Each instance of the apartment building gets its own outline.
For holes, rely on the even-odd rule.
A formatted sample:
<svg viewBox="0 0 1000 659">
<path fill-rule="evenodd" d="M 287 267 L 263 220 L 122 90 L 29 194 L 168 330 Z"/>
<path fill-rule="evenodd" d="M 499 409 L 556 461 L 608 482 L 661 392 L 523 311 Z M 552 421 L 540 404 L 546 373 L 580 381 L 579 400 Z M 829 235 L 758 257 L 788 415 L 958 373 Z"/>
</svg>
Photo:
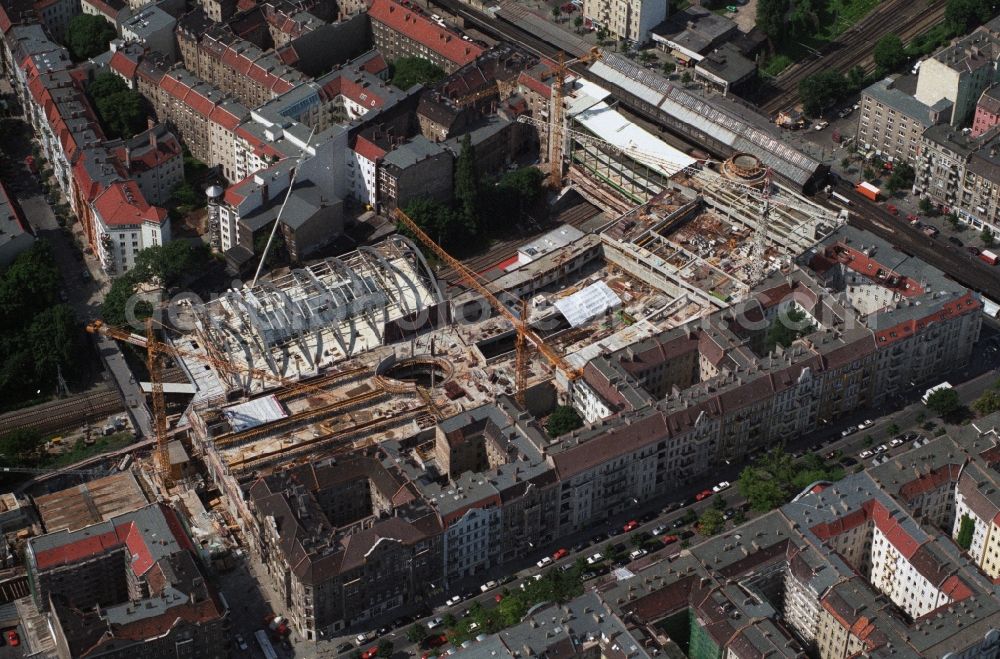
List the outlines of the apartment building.
<svg viewBox="0 0 1000 659">
<path fill-rule="evenodd" d="M 177 21 L 171 14 L 155 4 L 149 4 L 134 14 L 120 25 L 120 31 L 122 38 L 130 42 L 140 44 L 146 48 L 161 54 L 171 63 L 177 61 L 177 48 L 174 32 Z"/>
<path fill-rule="evenodd" d="M 393 0 L 374 0 L 367 9 L 375 46 L 390 62 L 403 57 L 420 57 L 434 63 L 448 73 L 472 62 L 485 52 L 485 48 L 436 22 L 420 8 L 413 5 L 405 6 Z"/>
<path fill-rule="evenodd" d="M 645 44 L 650 38 L 652 29 L 664 21 L 667 16 L 667 0 L 584 0 L 582 8 L 583 16 L 591 20 L 595 25 L 606 28 L 613 37 L 639 45 Z"/>
<path fill-rule="evenodd" d="M 983 468 L 976 462 L 964 468 L 953 484 L 955 504 L 951 537 L 958 543 L 966 525 L 971 525 L 971 535 L 968 546 L 962 546 L 974 563 L 988 576 L 993 579 L 1000 577 L 1000 490 L 998 486 L 1000 482 L 995 476 L 996 472 Z"/>
<path fill-rule="evenodd" d="M 452 193 L 453 163 L 453 155 L 441 145 L 431 142 L 420 134 L 390 150 L 382 159 L 382 165 L 378 170 L 378 202 L 385 213 L 397 208 L 404 208 L 411 201 L 418 198 L 425 198 L 445 202 L 449 201 Z"/>
<path fill-rule="evenodd" d="M 969 508 L 951 508 L 943 528 L 922 514 L 930 496 L 944 501 L 961 499 L 960 490 L 996 491 L 991 473 L 999 455 L 995 415 L 841 481 L 813 484 L 783 507 L 685 550 L 673 544 L 627 565 L 630 579 L 606 582 L 595 590 L 632 633 L 654 629 L 663 634 L 647 640 L 646 650 L 668 651 L 682 641 L 691 657 L 819 657 L 829 659 L 856 657 L 993 657 L 1000 651 L 1000 611 L 995 580 L 945 537 Z M 978 501 L 972 504 L 982 514 L 993 513 Z M 960 474 L 970 471 L 968 482 L 962 485 Z"/>
<path fill-rule="evenodd" d="M 132 15 L 131 9 L 125 0 L 81 0 L 81 5 L 82 13 L 92 15 L 101 16 L 115 27 L 120 34 L 122 26 Z"/>
<path fill-rule="evenodd" d="M 26 560 L 34 587 L 32 595 L 53 634 L 59 659 L 94 657 L 121 659 L 138 656 L 194 656 L 218 659 L 228 656 L 228 612 L 200 572 L 192 545 L 175 511 L 164 504 L 152 504 L 77 530 L 62 530 L 31 538 L 26 549 Z"/>
<path fill-rule="evenodd" d="M 978 137 L 994 126 L 1000 123 L 1000 86 L 994 85 L 984 90 L 977 103 L 972 123 L 972 128 L 970 136 L 974 138 Z"/>
<path fill-rule="evenodd" d="M 81 3 L 74 0 L 4 0 L 0 5 L 0 31 L 6 33 L 12 25 L 23 25 L 40 24 L 44 26 L 47 33 L 56 41 L 61 43 L 65 41 L 67 29 L 72 18 L 81 13 Z"/>
<path fill-rule="evenodd" d="M 142 194 L 146 200 L 155 205 L 166 204 L 174 188 L 183 182 L 184 176 L 182 149 L 179 140 L 162 124 L 154 124 L 150 121 L 151 126 L 145 131 L 128 140 L 111 141 L 106 145 L 113 155 L 123 166 L 127 176 L 135 180 Z"/>
<path fill-rule="evenodd" d="M 926 105 L 913 96 L 916 84 L 915 76 L 889 76 L 871 85 L 862 92 L 857 132 L 857 141 L 860 148 L 878 155 L 888 162 L 915 162 L 923 152 L 923 133 L 928 127 L 947 121 L 951 104 L 942 100 L 931 106 Z"/>
<path fill-rule="evenodd" d="M 105 139 L 84 91 L 86 69 L 69 70 L 60 50 L 44 49 L 34 38 L 14 44 L 14 53 L 26 47 L 36 51 L 22 61 L 23 89 L 19 78 L 18 94 L 23 100 L 27 118 L 38 136 L 41 148 L 51 166 L 61 192 L 81 221 L 90 246 L 99 257 L 105 271 L 112 276 L 120 275 L 131 267 L 139 250 L 170 241 L 170 224 L 165 210 L 149 203 L 136 179 L 132 177 L 131 164 L 117 158 L 131 154 L 122 141 L 110 142 Z M 146 188 L 161 196 L 165 190 L 171 189 L 183 174 L 175 146 L 174 156 L 160 158 L 159 151 L 145 150 L 154 166 L 143 169 L 141 177 Z M 164 128 L 153 125 L 141 139 L 151 144 L 153 135 L 165 134 Z"/>
<path fill-rule="evenodd" d="M 392 615 L 396 608 L 418 604 L 442 588 L 441 522 L 393 468 L 386 468 L 375 457 L 351 456 L 335 463 L 310 465 L 260 478 L 248 488 L 249 503 L 258 526 L 250 538 L 251 548 L 264 565 L 264 579 L 285 604 L 288 617 L 304 639 L 310 641 Z"/>
<path fill-rule="evenodd" d="M 4 267 L 10 264 L 17 255 L 31 247 L 35 239 L 35 236 L 23 213 L 17 200 L 9 194 L 5 184 L 0 180 L 0 267 Z"/>
<path fill-rule="evenodd" d="M 1000 58 L 1000 20 L 994 19 L 965 36 L 956 40 L 921 63 L 915 94 L 917 101 L 932 107 L 943 101 L 951 105 L 950 115 L 945 119 L 952 127 L 960 128 L 972 120 L 975 106 L 984 90 L 1000 81 L 1000 68 L 997 63 Z"/>
</svg>

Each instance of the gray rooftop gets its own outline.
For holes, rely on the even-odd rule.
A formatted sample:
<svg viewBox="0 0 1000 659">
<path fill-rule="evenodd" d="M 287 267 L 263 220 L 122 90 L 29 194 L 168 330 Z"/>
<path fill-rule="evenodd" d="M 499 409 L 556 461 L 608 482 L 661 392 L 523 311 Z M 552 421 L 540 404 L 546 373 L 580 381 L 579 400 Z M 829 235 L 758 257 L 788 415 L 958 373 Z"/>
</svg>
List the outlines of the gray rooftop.
<svg viewBox="0 0 1000 659">
<path fill-rule="evenodd" d="M 916 76 L 890 76 L 876 82 L 865 89 L 863 95 L 868 96 L 901 114 L 927 127 L 933 124 L 932 117 L 933 108 L 922 103 L 914 97 Z"/>
<path fill-rule="evenodd" d="M 425 160 L 448 152 L 441 145 L 430 141 L 422 135 L 418 135 L 387 153 L 383 160 L 383 164 L 395 166 L 401 169 L 405 169 Z"/>
</svg>

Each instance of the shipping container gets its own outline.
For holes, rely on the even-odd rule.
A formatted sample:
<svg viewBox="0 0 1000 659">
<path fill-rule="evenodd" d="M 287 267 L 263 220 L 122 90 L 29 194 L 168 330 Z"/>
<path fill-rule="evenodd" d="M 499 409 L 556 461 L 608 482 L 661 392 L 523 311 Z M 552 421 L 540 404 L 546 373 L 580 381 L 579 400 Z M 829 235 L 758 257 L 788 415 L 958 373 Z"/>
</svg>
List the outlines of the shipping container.
<svg viewBox="0 0 1000 659">
<path fill-rule="evenodd" d="M 996 265 L 1000 257 L 994 253 L 988 250 L 982 250 L 979 254 L 979 258 L 983 261 L 990 265 Z"/>
<path fill-rule="evenodd" d="M 855 188 L 858 193 L 873 201 L 878 201 L 880 194 L 880 189 L 867 182 L 861 182 Z"/>
</svg>

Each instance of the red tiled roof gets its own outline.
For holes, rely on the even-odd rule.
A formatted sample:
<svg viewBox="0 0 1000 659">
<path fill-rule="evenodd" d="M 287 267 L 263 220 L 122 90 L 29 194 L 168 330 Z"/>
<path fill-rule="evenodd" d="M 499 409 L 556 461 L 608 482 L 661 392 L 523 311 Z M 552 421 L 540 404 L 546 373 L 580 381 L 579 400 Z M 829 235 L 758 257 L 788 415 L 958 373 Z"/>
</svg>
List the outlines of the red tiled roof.
<svg viewBox="0 0 1000 659">
<path fill-rule="evenodd" d="M 880 330 L 875 333 L 876 342 L 879 346 L 888 345 L 909 338 L 932 323 L 956 318 L 974 309 L 979 309 L 982 305 L 981 301 L 974 297 L 971 292 L 967 293 L 958 299 L 946 303 L 936 312 L 917 319 L 911 319 L 897 325 Z"/>
<path fill-rule="evenodd" d="M 130 59 L 120 50 L 114 53 L 109 63 L 110 68 L 129 80 L 132 80 L 138 67 L 138 62 Z"/>
<path fill-rule="evenodd" d="M 546 98 L 551 98 L 551 86 L 547 84 L 525 71 L 519 74 L 518 83 L 523 86 Z"/>
<path fill-rule="evenodd" d="M 110 185 L 94 202 L 95 209 L 105 225 L 113 226 L 134 225 L 149 222 L 160 224 L 167 219 L 167 212 L 162 208 L 150 206 L 141 193 L 137 184 L 133 179 L 128 181 L 118 181 Z"/>
<path fill-rule="evenodd" d="M 368 12 L 369 18 L 379 22 L 421 44 L 450 61 L 460 66 L 470 63 L 483 53 L 484 49 L 473 42 L 465 41 L 459 36 L 433 22 L 430 18 L 415 12 L 391 0 L 373 0 Z"/>
<path fill-rule="evenodd" d="M 376 162 L 385 156 L 386 152 L 378 146 L 365 138 L 359 135 L 356 140 L 354 151 L 359 155 L 372 162 Z"/>
<path fill-rule="evenodd" d="M 379 76 L 388 69 L 388 65 L 381 53 L 378 53 L 363 64 L 361 68 L 365 71 L 373 75 Z"/>
<path fill-rule="evenodd" d="M 961 464 L 948 464 L 921 475 L 904 484 L 900 488 L 900 495 L 906 500 L 910 500 L 920 495 L 957 480 L 961 471 Z"/>
</svg>

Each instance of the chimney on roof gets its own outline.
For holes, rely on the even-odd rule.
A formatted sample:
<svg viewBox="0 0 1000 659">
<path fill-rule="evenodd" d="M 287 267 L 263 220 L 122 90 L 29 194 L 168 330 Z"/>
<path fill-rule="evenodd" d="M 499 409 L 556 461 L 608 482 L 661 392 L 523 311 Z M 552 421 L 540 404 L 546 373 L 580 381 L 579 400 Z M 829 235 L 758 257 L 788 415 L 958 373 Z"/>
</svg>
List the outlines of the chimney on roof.
<svg viewBox="0 0 1000 659">
<path fill-rule="evenodd" d="M 261 191 L 262 205 L 267 204 L 269 199 L 269 192 L 268 185 L 266 182 L 261 184 Z"/>
<path fill-rule="evenodd" d="M 151 148 L 155 151 L 158 147 L 158 139 L 157 132 L 154 128 L 149 131 L 149 143 Z"/>
<path fill-rule="evenodd" d="M 125 167 L 127 171 L 131 172 L 131 149 L 127 144 L 124 149 L 125 161 Z"/>
</svg>

